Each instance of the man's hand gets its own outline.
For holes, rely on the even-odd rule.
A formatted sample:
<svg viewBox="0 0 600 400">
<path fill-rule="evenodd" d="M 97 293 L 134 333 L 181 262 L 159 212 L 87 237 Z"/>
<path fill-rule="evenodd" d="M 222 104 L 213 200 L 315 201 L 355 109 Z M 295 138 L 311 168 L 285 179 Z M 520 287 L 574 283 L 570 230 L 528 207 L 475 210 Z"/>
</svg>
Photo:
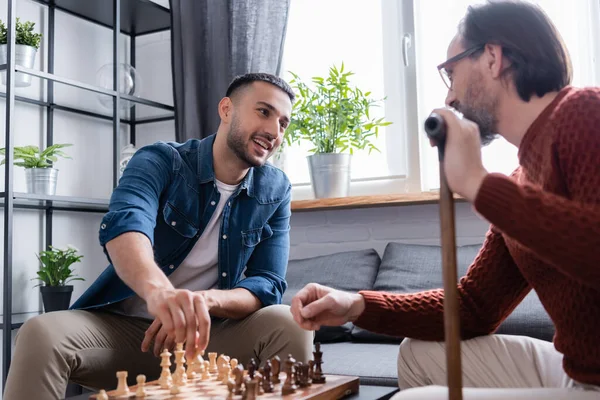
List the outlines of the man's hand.
<svg viewBox="0 0 600 400">
<path fill-rule="evenodd" d="M 179 289 L 170 289 L 166 290 L 155 290 L 147 296 L 146 301 L 149 313 L 157 318 L 146 332 L 141 351 L 147 351 L 151 340 L 156 334 L 155 349 L 169 344 L 172 339 L 175 343 L 186 342 L 186 358 L 191 359 L 197 352 L 205 349 L 208 345 L 211 321 L 208 307 L 202 292 L 195 292 Z M 165 348 L 158 348 L 159 353 Z"/>
<path fill-rule="evenodd" d="M 146 352 L 150 350 L 150 344 L 154 338 L 154 344 L 153 353 L 156 357 L 160 356 L 161 352 L 165 349 L 172 351 L 175 349 L 176 340 L 174 334 L 169 334 L 162 324 L 159 319 L 155 319 L 148 329 L 146 331 L 141 347 L 142 351 Z"/>
<path fill-rule="evenodd" d="M 472 203 L 475 200 L 481 184 L 487 173 L 482 163 L 480 130 L 477 125 L 471 121 L 463 118 L 459 118 L 454 112 L 448 109 L 437 109 L 433 111 L 443 117 L 446 123 L 446 140 L 444 154 L 444 167 L 449 189 L 465 198 Z"/>
<path fill-rule="evenodd" d="M 356 320 L 364 310 L 365 306 L 364 298 L 359 294 L 353 294 L 337 290 L 314 283 L 310 283 L 298 292 L 291 301 L 291 312 L 295 321 L 303 328 L 307 330 L 318 330 L 322 325 L 329 326 L 336 326 L 341 325 L 347 322 Z"/>
</svg>

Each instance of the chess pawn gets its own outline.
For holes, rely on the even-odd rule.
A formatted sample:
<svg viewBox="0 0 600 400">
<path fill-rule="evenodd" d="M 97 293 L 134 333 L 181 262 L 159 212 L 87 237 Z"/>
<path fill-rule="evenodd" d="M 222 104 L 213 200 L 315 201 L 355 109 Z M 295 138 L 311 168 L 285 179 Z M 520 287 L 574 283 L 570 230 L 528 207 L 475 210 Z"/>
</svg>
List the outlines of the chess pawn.
<svg viewBox="0 0 600 400">
<path fill-rule="evenodd" d="M 170 394 L 171 394 L 175 395 L 181 393 L 181 389 L 180 388 L 177 384 L 173 384 L 170 389 Z"/>
<path fill-rule="evenodd" d="M 272 371 L 271 382 L 275 384 L 280 383 L 280 376 L 279 376 L 281 369 L 281 362 L 279 357 L 277 356 L 276 356 L 271 359 L 272 369 Z"/>
<path fill-rule="evenodd" d="M 117 371 L 116 375 L 118 379 L 118 384 L 117 388 L 115 392 L 115 396 L 126 396 L 130 394 L 130 391 L 127 385 L 127 384 L 126 380 L 128 375 L 127 371 Z"/>
<path fill-rule="evenodd" d="M 234 359 L 231 359 L 230 364 L 232 370 L 236 368 L 238 364 L 238 360 L 236 358 L 232 358 Z"/>
<path fill-rule="evenodd" d="M 170 360 L 171 354 L 166 348 L 161 354 L 162 361 L 160 365 L 162 368 L 161 374 L 159 378 L 158 382 L 161 388 L 166 389 L 170 388 L 172 382 L 172 378 L 170 370 L 171 363 Z"/>
<path fill-rule="evenodd" d="M 137 397 L 145 397 L 146 395 L 145 387 L 146 377 L 146 376 L 141 374 L 136 377 L 137 382 L 137 389 L 135 395 Z"/>
<path fill-rule="evenodd" d="M 202 373 L 202 380 L 209 380 L 211 376 L 209 370 L 209 361 L 205 360 L 204 363 L 204 365 Z"/>
<path fill-rule="evenodd" d="M 101 389 L 96 397 L 96 400 L 109 400 L 109 398 L 106 391 L 103 388 L 102 391 Z"/>
</svg>

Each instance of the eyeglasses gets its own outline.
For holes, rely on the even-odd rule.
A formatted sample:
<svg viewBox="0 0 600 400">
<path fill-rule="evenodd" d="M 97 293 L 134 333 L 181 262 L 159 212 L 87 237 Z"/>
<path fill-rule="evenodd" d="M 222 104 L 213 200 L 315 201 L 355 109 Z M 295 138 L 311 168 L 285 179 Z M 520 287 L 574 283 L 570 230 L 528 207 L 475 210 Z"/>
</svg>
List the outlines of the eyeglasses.
<svg viewBox="0 0 600 400">
<path fill-rule="evenodd" d="M 450 91 L 452 88 L 452 80 L 446 68 L 447 65 L 454 63 L 463 59 L 467 57 L 484 48 L 484 45 L 477 45 L 466 50 L 450 58 L 437 66 L 438 71 L 443 81 Z"/>
</svg>

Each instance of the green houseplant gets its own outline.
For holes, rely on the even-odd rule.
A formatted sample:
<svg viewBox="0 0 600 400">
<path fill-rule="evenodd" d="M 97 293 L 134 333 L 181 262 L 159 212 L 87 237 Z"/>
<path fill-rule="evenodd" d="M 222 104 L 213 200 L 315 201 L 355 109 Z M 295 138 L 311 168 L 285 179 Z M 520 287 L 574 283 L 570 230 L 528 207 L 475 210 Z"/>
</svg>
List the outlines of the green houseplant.
<svg viewBox="0 0 600 400">
<path fill-rule="evenodd" d="M 35 23 L 31 21 L 21 22 L 19 18 L 16 18 L 15 33 L 15 63 L 26 68 L 33 68 L 36 54 L 41 44 L 42 34 L 34 32 Z M 7 52 L 8 30 L 4 22 L 0 20 L 0 64 L 7 64 Z M 15 76 L 15 87 L 21 87 L 30 86 L 31 82 L 32 76 L 19 72 Z M 2 82 L 6 85 L 6 71 L 2 71 Z"/>
<path fill-rule="evenodd" d="M 15 146 L 14 151 L 14 165 L 22 167 L 26 170 L 27 191 L 34 194 L 53 195 L 56 193 L 56 186 L 58 174 L 58 169 L 54 168 L 53 163 L 57 161 L 59 156 L 65 158 L 71 158 L 60 149 L 71 146 L 71 144 L 54 144 L 42 150 L 37 146 L 27 146 L 19 147 Z M 5 155 L 6 149 L 1 147 L 0 155 Z M 5 162 L 4 158 L 0 163 L 2 166 Z"/>
<path fill-rule="evenodd" d="M 48 312 L 68 309 L 73 289 L 73 285 L 66 285 L 71 281 L 78 280 L 83 281 L 84 279 L 75 275 L 72 266 L 75 263 L 80 262 L 83 256 L 78 254 L 78 250 L 72 246 L 62 249 L 50 246 L 48 250 L 42 251 L 36 255 L 40 263 L 40 268 L 37 272 L 37 277 L 32 279 L 37 279 L 42 282 L 34 287 L 40 287 L 45 311 Z"/>
<path fill-rule="evenodd" d="M 351 171 L 351 156 L 356 151 L 379 151 L 372 141 L 378 136 L 380 127 L 391 125 L 382 118 L 371 118 L 371 108 L 377 106 L 379 102 L 371 98 L 371 93 L 351 85 L 349 79 L 354 73 L 350 71 L 344 71 L 344 62 L 339 68 L 334 65 L 330 67 L 328 77 L 313 77 L 311 87 L 296 74 L 290 71 L 293 78 L 290 82 L 297 94 L 297 99 L 293 107 L 291 122 L 286 131 L 286 145 L 308 141 L 313 144 L 308 159 L 312 186 L 316 198 L 348 196 Z"/>
</svg>

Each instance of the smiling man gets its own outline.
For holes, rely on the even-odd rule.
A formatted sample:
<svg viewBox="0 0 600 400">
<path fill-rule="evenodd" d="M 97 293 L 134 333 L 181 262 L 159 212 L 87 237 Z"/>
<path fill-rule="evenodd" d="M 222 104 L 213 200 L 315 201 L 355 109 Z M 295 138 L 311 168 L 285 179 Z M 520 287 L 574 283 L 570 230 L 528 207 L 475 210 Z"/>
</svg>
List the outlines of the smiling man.
<svg viewBox="0 0 600 400">
<path fill-rule="evenodd" d="M 172 350 L 176 342 L 186 342 L 188 360 L 198 351 L 225 353 L 245 364 L 253 357 L 259 364 L 276 355 L 283 359 L 289 354 L 306 363 L 311 357 L 313 334 L 303 330 L 294 323 L 288 306 L 279 305 L 287 285 L 285 279 L 288 258 L 291 185 L 284 173 L 266 162 L 281 144 L 290 116 L 294 95 L 289 85 L 279 78 L 268 74 L 249 74 L 234 79 L 218 106 L 221 122 L 217 133 L 202 140 L 193 139 L 181 144 L 160 142 L 141 148 L 132 158 L 111 198 L 109 210 L 100 224 L 100 241 L 111 264 L 68 311 L 49 313 L 30 320 L 19 330 L 4 399 L 62 399 L 69 380 L 91 388 L 113 388 L 116 383 L 115 373 L 119 370 L 129 371 L 129 382 L 134 384 L 137 374 L 145 374 L 148 380 L 157 379 L 161 371 L 159 354 L 165 348 Z"/>
</svg>

